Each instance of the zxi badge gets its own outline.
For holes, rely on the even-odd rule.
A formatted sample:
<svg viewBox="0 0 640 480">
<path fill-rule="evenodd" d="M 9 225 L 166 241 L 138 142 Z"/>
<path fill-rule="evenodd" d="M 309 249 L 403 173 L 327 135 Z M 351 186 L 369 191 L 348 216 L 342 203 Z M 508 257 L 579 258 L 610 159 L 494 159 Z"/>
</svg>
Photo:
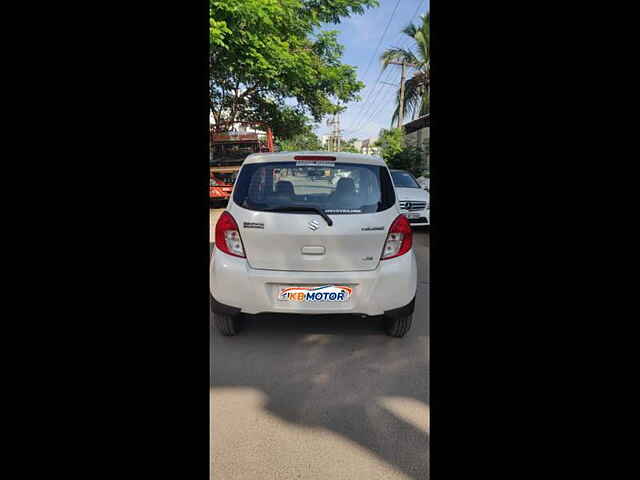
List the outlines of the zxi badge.
<svg viewBox="0 0 640 480">
<path fill-rule="evenodd" d="M 320 224 L 319 221 L 315 220 L 313 220 L 308 223 L 308 228 L 314 231 L 318 229 Z"/>
</svg>

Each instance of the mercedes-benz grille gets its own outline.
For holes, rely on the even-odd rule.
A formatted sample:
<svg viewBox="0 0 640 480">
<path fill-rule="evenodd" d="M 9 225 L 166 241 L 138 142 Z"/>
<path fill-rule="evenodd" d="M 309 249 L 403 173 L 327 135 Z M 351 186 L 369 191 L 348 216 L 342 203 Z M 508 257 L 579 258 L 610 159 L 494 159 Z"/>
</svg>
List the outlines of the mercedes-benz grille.
<svg viewBox="0 0 640 480">
<path fill-rule="evenodd" d="M 400 201 L 399 203 L 401 209 L 409 211 L 414 211 L 423 210 L 426 206 L 426 202 L 422 201 Z"/>
</svg>

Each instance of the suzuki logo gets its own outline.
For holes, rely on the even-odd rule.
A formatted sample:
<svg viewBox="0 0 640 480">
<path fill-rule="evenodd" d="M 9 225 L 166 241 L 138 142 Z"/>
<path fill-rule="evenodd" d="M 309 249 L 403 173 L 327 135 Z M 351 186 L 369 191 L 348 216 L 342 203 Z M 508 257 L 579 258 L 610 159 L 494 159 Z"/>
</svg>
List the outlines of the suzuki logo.
<svg viewBox="0 0 640 480">
<path fill-rule="evenodd" d="M 310 229 L 313 231 L 317 230 L 320 224 L 319 221 L 315 220 L 313 220 L 308 223 L 309 230 Z"/>
</svg>

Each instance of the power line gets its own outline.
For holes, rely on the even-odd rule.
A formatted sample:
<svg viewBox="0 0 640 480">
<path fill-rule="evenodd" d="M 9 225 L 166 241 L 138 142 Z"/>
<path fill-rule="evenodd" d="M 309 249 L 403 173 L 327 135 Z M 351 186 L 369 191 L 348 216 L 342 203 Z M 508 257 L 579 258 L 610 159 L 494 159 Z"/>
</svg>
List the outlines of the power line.
<svg viewBox="0 0 640 480">
<path fill-rule="evenodd" d="M 380 104 L 376 102 L 380 93 L 385 89 L 382 85 L 375 96 L 372 99 L 371 103 L 369 104 L 362 110 L 357 118 L 357 121 L 353 123 L 355 131 L 360 131 L 374 116 L 382 110 L 382 108 L 377 108 Z M 389 80 L 398 72 L 392 69 L 388 69 L 384 70 L 381 70 L 381 73 L 387 73 L 385 80 Z M 412 40 L 411 38 L 406 38 L 400 48 L 406 49 L 411 44 Z M 388 95 L 388 89 L 383 98 L 382 105 L 392 98 Z M 399 34 L 398 39 L 400 38 L 401 34 Z"/>
<path fill-rule="evenodd" d="M 355 131 L 359 132 L 360 131 L 369 124 L 369 122 L 379 114 L 389 103 L 396 93 L 391 89 L 387 89 L 382 95 L 381 99 L 372 104 L 372 107 L 359 122 L 355 128 Z"/>
<path fill-rule="evenodd" d="M 386 88 L 382 84 L 381 87 L 370 103 L 358 119 L 354 124 L 354 130 L 359 131 L 370 121 L 374 113 L 382 110 L 378 107 L 385 104 L 390 98 L 389 94 L 393 95 L 393 90 Z M 390 69 L 386 71 L 389 72 L 385 80 L 391 80 L 398 72 Z M 379 94 L 383 94 L 382 99 L 378 101 Z"/>
<path fill-rule="evenodd" d="M 364 75 L 363 76 L 363 77 L 367 77 L 366 76 L 379 48 L 385 36 L 393 18 L 397 10 L 400 3 L 400 0 L 398 0 L 394 9 L 390 17 L 388 22 L 375 50 L 374 51 L 371 58 Z"/>
<path fill-rule="evenodd" d="M 397 96 L 397 91 L 395 94 L 392 90 L 390 95 L 386 95 L 383 101 L 380 102 L 378 108 L 372 112 L 367 119 L 363 122 L 361 124 L 357 130 L 350 135 L 352 135 L 362 130 L 367 127 L 370 122 L 381 113 L 383 109 L 387 106 L 387 102 L 392 99 L 394 95 Z"/>
<path fill-rule="evenodd" d="M 376 91 L 381 77 L 384 72 L 381 70 L 375 82 L 369 91 L 365 100 L 358 105 L 360 107 L 356 117 L 358 121 L 351 121 L 349 126 L 358 124 L 362 117 L 367 114 L 365 112 L 370 106 L 370 102 L 372 94 Z"/>
<path fill-rule="evenodd" d="M 371 111 L 371 109 L 376 107 L 378 98 L 382 92 L 386 92 L 385 86 L 381 84 L 379 86 L 379 89 L 377 83 L 372 92 L 374 97 L 370 97 L 370 102 L 366 103 L 360 111 L 355 121 L 351 123 L 352 127 L 357 130 L 360 126 L 363 119 L 367 117 Z M 390 69 L 385 72 L 380 72 L 386 74 L 384 81 L 388 81 L 394 76 L 394 72 Z"/>
<path fill-rule="evenodd" d="M 373 61 L 377 54 L 379 48 L 382 43 L 395 14 L 400 4 L 400 0 L 398 0 L 390 17 L 388 21 L 381 37 L 374 51 L 373 52 L 364 74 L 363 74 L 362 78 L 365 78 L 373 62 Z M 364 103 L 366 103 L 371 94 L 378 82 L 381 74 L 380 74 L 377 79 L 372 90 L 369 93 Z"/>
<path fill-rule="evenodd" d="M 381 70 L 372 88 L 369 92 L 364 102 L 361 103 L 356 122 L 350 122 L 350 126 L 353 125 L 356 131 L 360 130 L 361 120 L 366 117 L 370 110 L 372 104 L 376 105 L 374 101 L 369 104 L 372 95 L 375 91 L 377 87 L 384 70 Z M 396 5 L 382 36 L 371 58 L 363 77 L 365 77 L 368 72 L 373 60 L 376 55 L 381 43 L 384 38 L 399 4 L 399 1 Z M 418 4 L 414 12 L 411 16 L 408 21 L 413 23 L 419 11 L 421 6 L 423 6 L 423 0 L 419 0 Z M 396 38 L 396 42 L 401 38 L 402 32 L 400 32 Z M 407 48 L 410 42 L 410 38 L 408 44 L 401 48 Z M 426 2 L 424 2 L 424 6 L 426 9 Z M 376 99 L 377 95 L 372 98 Z"/>
<path fill-rule="evenodd" d="M 420 0 L 418 3 L 418 5 L 413 15 L 412 16 L 410 21 L 412 22 L 416 17 L 420 9 L 421 4 L 423 3 L 423 0 Z M 426 2 L 424 2 L 425 4 L 425 9 L 426 7 Z"/>
<path fill-rule="evenodd" d="M 354 129 L 358 130 L 363 119 L 367 117 L 371 110 L 371 108 L 375 108 L 377 98 L 384 87 L 383 87 L 376 92 L 380 79 L 383 74 L 386 74 L 385 81 L 388 81 L 393 75 L 393 69 L 388 69 L 382 70 L 382 68 L 373 87 L 369 92 L 369 94 L 366 99 L 361 105 L 361 107 L 356 117 L 356 121 L 352 121 L 350 124 Z M 405 48 L 411 43 L 411 39 L 405 39 L 404 42 L 406 44 L 400 47 Z M 402 37 L 402 32 L 400 32 L 396 38 L 397 43 Z"/>
</svg>

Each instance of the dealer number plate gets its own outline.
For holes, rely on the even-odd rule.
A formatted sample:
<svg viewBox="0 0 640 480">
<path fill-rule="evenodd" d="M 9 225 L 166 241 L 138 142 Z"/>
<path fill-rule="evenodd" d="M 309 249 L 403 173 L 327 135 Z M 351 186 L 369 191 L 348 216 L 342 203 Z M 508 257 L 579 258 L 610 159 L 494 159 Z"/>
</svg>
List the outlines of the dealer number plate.
<svg viewBox="0 0 640 480">
<path fill-rule="evenodd" d="M 321 286 L 302 286 L 298 287 L 292 286 L 284 287 L 280 288 L 277 299 L 281 301 L 293 303 L 343 303 L 349 300 L 353 292 L 352 287 L 337 285 L 325 285 Z"/>
</svg>

